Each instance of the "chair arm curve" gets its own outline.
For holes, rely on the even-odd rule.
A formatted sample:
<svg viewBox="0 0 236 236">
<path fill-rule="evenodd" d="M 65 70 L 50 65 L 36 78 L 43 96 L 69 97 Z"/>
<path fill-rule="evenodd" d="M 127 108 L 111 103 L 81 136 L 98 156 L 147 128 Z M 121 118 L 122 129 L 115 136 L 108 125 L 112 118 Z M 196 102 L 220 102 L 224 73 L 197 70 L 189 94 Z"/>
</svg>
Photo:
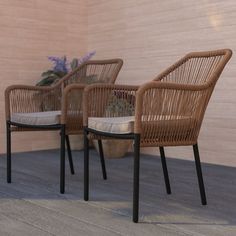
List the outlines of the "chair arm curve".
<svg viewBox="0 0 236 236">
<path fill-rule="evenodd" d="M 134 106 L 135 104 L 135 95 L 139 87 L 139 86 L 132 85 L 114 84 L 107 84 L 101 83 L 99 84 L 95 84 L 87 86 L 84 91 L 83 96 L 83 125 L 86 126 L 88 125 L 88 117 L 93 116 L 106 116 L 105 111 L 111 97 L 116 97 L 116 99 L 124 99 L 128 101 L 128 102 L 132 102 L 134 99 Z M 123 113 L 122 112 L 126 113 L 125 108 L 123 108 L 125 109 L 119 112 Z"/>
<path fill-rule="evenodd" d="M 82 100 L 82 95 L 84 90 L 86 86 L 85 84 L 71 84 L 67 86 L 66 87 L 63 91 L 62 96 L 62 100 L 61 109 L 62 107 L 61 114 L 61 122 L 62 124 L 66 124 L 67 120 L 67 116 L 69 107 L 70 107 L 72 102 L 73 102 L 73 106 L 75 110 L 77 108 L 79 107 L 75 105 L 82 102 L 81 101 L 71 101 L 79 98 L 77 97 L 79 96 L 73 98 L 73 93 L 75 92 L 80 95 L 81 95 L 80 97 Z"/>
<path fill-rule="evenodd" d="M 137 133 L 141 133 L 142 131 L 142 124 L 143 108 L 149 106 L 152 99 L 153 94 L 155 94 L 155 91 L 160 94 L 159 99 L 163 99 L 163 95 L 160 95 L 165 93 L 166 97 L 168 91 L 172 93 L 172 97 L 174 92 L 178 93 L 179 98 L 184 96 L 185 102 L 188 97 L 190 93 L 197 93 L 206 96 L 211 93 L 211 89 L 207 83 L 200 85 L 194 85 L 184 84 L 165 82 L 156 81 L 152 81 L 145 84 L 141 86 L 140 87 L 137 92 L 136 96 L 135 113 L 135 117 L 134 132 Z M 161 104 L 165 104 L 163 103 L 167 101 L 161 100 L 163 101 L 156 101 Z M 151 114 L 153 112 L 157 115 L 158 111 L 150 111 Z M 152 95 L 148 92 L 152 90 L 153 91 Z M 164 99 L 168 99 L 167 97 Z"/>
<path fill-rule="evenodd" d="M 38 86 L 22 85 L 11 85 L 5 89 L 5 110 L 6 120 L 10 120 L 11 113 L 12 111 L 19 112 L 30 112 L 41 111 L 42 107 L 41 108 L 42 103 L 39 103 L 43 101 L 43 96 L 46 94 L 53 92 L 55 88 L 47 86 L 42 87 Z"/>
</svg>

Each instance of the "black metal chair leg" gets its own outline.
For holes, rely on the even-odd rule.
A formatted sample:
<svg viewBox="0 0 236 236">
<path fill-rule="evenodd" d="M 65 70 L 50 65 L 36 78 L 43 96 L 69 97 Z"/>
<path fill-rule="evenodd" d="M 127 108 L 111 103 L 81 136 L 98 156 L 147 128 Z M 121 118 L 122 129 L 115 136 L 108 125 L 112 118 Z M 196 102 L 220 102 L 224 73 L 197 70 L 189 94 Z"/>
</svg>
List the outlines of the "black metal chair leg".
<svg viewBox="0 0 236 236">
<path fill-rule="evenodd" d="M 89 143 L 88 136 L 87 138 L 88 133 L 85 129 L 84 132 L 84 200 L 87 201 L 89 200 Z"/>
<path fill-rule="evenodd" d="M 70 168 L 71 174 L 73 175 L 75 174 L 74 169 L 74 167 L 73 162 L 71 149 L 70 144 L 69 136 L 67 134 L 65 138 L 66 138 L 67 151 L 68 157 Z"/>
<path fill-rule="evenodd" d="M 139 214 L 139 178 L 140 160 L 140 134 L 135 134 L 134 137 L 134 171 L 133 188 L 133 222 L 136 223 L 138 222 Z"/>
<path fill-rule="evenodd" d="M 166 161 L 165 153 L 164 151 L 164 147 L 159 147 L 160 152 L 161 156 L 161 159 L 163 171 L 165 181 L 166 189 L 167 194 L 171 194 L 171 190 L 170 183 L 169 179 L 167 166 Z"/>
<path fill-rule="evenodd" d="M 195 160 L 196 169 L 197 173 L 199 186 L 201 198 L 202 205 L 206 205 L 207 204 L 205 190 L 203 178 L 202 173 L 200 158 L 199 154 L 198 145 L 199 144 L 195 144 L 194 146 L 193 144 L 193 148 Z"/>
<path fill-rule="evenodd" d="M 65 135 L 66 137 L 65 132 L 65 125 L 62 125 L 61 128 L 61 148 L 60 153 L 61 151 L 60 156 L 60 193 L 62 193 L 62 195 L 65 191 Z"/>
<path fill-rule="evenodd" d="M 7 183 L 11 183 L 11 131 L 9 122 L 6 123 L 7 131 Z"/>
<path fill-rule="evenodd" d="M 103 150 L 102 142 L 99 138 L 98 143 L 99 151 L 101 164 L 103 176 L 104 181 L 105 180 L 107 179 L 107 175 L 106 171 L 105 162 Z"/>
</svg>

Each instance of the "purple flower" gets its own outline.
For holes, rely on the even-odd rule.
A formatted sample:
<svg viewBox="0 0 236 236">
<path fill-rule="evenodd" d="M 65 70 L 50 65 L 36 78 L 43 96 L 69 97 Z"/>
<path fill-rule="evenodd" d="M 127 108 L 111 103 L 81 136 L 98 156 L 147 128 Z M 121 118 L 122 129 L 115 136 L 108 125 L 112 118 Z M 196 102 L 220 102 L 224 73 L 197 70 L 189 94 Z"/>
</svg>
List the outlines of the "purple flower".
<svg viewBox="0 0 236 236">
<path fill-rule="evenodd" d="M 90 52 L 86 54 L 84 55 L 86 56 L 84 56 L 78 60 L 78 66 L 87 61 L 91 59 L 96 53 L 96 51 L 91 51 L 93 52 Z"/>
<path fill-rule="evenodd" d="M 62 72 L 66 74 L 68 73 L 68 67 L 67 69 L 68 63 L 67 65 L 67 60 L 66 56 L 62 57 L 57 57 L 51 56 L 47 58 L 54 63 L 53 71 L 54 70 L 56 72 Z"/>
<path fill-rule="evenodd" d="M 61 57 L 49 56 L 48 59 L 54 64 L 53 71 L 56 72 L 62 72 L 62 75 L 68 74 L 67 73 L 71 70 L 75 68 L 72 68 L 72 62 L 71 65 L 67 61 L 67 60 L 66 56 Z M 93 51 L 86 54 L 82 58 L 78 59 L 75 58 L 74 60 L 76 60 L 76 67 L 87 61 L 91 59 L 91 57 L 95 55 L 96 51 Z"/>
</svg>

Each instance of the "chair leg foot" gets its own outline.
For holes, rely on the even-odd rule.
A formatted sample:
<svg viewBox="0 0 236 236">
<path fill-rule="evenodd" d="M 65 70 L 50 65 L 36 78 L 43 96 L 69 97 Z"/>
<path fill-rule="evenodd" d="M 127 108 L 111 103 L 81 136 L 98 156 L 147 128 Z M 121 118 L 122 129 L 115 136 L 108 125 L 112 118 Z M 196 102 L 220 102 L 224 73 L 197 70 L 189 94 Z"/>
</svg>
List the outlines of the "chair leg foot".
<svg viewBox="0 0 236 236">
<path fill-rule="evenodd" d="M 61 130 L 61 148 L 60 153 L 61 151 L 60 156 L 60 193 L 63 194 L 64 194 L 65 190 L 65 135 L 66 137 L 65 132 L 65 125 L 62 125 Z"/>
<path fill-rule="evenodd" d="M 136 223 L 138 222 L 139 214 L 139 178 L 140 160 L 140 134 L 135 134 L 134 137 L 134 167 L 133 192 L 133 222 Z"/>
<path fill-rule="evenodd" d="M 7 121 L 6 125 L 7 129 L 7 183 L 11 183 L 11 130 L 10 125 Z"/>
<path fill-rule="evenodd" d="M 198 145 L 199 144 L 195 144 L 194 146 L 193 144 L 193 148 L 195 160 L 196 169 L 197 173 L 199 186 L 201 198 L 202 205 L 206 205 L 207 203 L 204 184 L 202 173 L 200 158 L 199 154 Z"/>
<path fill-rule="evenodd" d="M 88 133 L 84 128 L 84 200 L 87 201 L 89 200 L 89 141 L 87 135 L 88 137 Z"/>
<path fill-rule="evenodd" d="M 74 169 L 72 154 L 70 144 L 69 136 L 67 135 L 65 136 L 66 140 L 67 150 L 68 157 L 70 168 L 71 174 L 73 175 L 75 174 Z"/>
<path fill-rule="evenodd" d="M 107 178 L 106 168 L 105 163 L 104 155 L 103 151 L 102 140 L 99 139 L 98 142 L 99 151 L 101 164 L 102 169 L 103 179 L 106 180 Z"/>
<path fill-rule="evenodd" d="M 164 149 L 164 147 L 159 147 L 160 152 L 161 156 L 161 159 L 163 171 L 165 181 L 166 189 L 167 194 L 171 194 L 171 190 L 169 178 L 168 171 L 167 167 L 165 154 Z"/>
</svg>

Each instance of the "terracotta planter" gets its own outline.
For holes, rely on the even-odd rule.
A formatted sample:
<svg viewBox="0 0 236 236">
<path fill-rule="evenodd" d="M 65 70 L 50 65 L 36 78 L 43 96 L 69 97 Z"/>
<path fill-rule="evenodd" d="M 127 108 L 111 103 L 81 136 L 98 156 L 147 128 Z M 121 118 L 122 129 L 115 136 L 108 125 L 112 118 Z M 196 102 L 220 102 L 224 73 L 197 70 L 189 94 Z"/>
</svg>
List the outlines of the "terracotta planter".
<svg viewBox="0 0 236 236">
<path fill-rule="evenodd" d="M 79 151 L 84 149 L 84 137 L 81 133 L 81 135 L 71 135 L 69 136 L 70 140 L 71 148 L 73 150 L 77 150 Z M 90 143 L 90 147 L 94 146 L 93 145 L 91 141 Z"/>
<path fill-rule="evenodd" d="M 122 158 L 128 151 L 132 143 L 132 141 L 128 140 L 116 140 L 112 139 L 114 140 L 102 140 L 103 147 L 104 157 L 108 159 Z M 98 143 L 97 140 L 93 140 L 93 142 L 94 146 L 98 153 L 99 153 Z"/>
</svg>

